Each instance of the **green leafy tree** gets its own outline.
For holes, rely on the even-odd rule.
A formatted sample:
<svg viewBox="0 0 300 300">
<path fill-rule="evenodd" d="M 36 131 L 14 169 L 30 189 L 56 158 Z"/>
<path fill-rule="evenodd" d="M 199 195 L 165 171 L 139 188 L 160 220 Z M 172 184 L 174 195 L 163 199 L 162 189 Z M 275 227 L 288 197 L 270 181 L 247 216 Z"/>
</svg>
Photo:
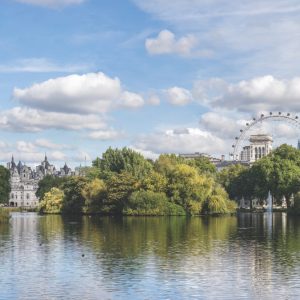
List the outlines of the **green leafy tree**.
<svg viewBox="0 0 300 300">
<path fill-rule="evenodd" d="M 82 193 L 82 191 L 87 183 L 87 179 L 83 177 L 68 177 L 66 181 L 63 183 L 62 188 L 64 195 L 62 213 L 67 214 L 78 214 L 82 213 L 83 207 L 85 203 L 85 199 Z"/>
<path fill-rule="evenodd" d="M 156 192 L 165 192 L 167 187 L 167 179 L 164 175 L 152 170 L 150 173 L 141 180 L 140 186 L 142 189 L 151 191 Z"/>
<path fill-rule="evenodd" d="M 115 173 L 110 176 L 106 181 L 107 189 L 107 201 L 105 204 L 107 212 L 117 213 L 121 213 L 129 198 L 131 194 L 135 191 L 139 190 L 140 186 L 140 182 L 129 172 L 123 172 L 121 173 Z"/>
<path fill-rule="evenodd" d="M 214 175 L 217 173 L 217 169 L 215 165 L 211 163 L 207 157 L 198 157 L 193 159 L 187 160 L 187 162 L 188 164 L 194 167 L 198 170 L 199 174 L 203 174 L 203 173 L 207 174 Z"/>
<path fill-rule="evenodd" d="M 61 189 L 54 187 L 49 190 L 51 191 L 46 192 L 41 200 L 41 201 L 38 208 L 40 213 L 57 214 L 62 213 L 63 207 L 64 196 L 64 192 Z"/>
<path fill-rule="evenodd" d="M 136 191 L 132 193 L 123 209 L 123 214 L 128 215 L 152 215 L 156 216 L 163 215 L 186 215 L 185 210 L 180 206 L 170 202 L 165 194 L 157 192 L 151 191 L 145 191 Z"/>
<path fill-rule="evenodd" d="M 155 170 L 159 173 L 166 175 L 164 176 L 169 176 L 170 174 L 173 170 L 176 165 L 180 164 L 184 164 L 186 161 L 186 159 L 177 155 L 173 154 L 163 154 L 159 156 L 159 158 L 155 161 L 154 166 Z"/>
<path fill-rule="evenodd" d="M 190 214 L 197 214 L 201 213 L 203 203 L 208 197 L 212 192 L 214 183 L 213 179 L 204 175 L 199 175 L 197 169 L 185 164 L 179 164 L 174 167 L 169 177 L 169 181 L 167 191 L 167 193 L 171 200 L 177 204 L 182 206 Z"/>
<path fill-rule="evenodd" d="M 242 178 L 244 179 L 244 175 L 247 171 L 247 167 L 244 166 L 240 164 L 236 164 L 225 168 L 220 171 L 217 175 L 217 179 L 219 183 L 223 186 L 229 195 L 230 199 L 235 199 L 237 200 L 243 196 L 245 196 L 242 187 L 243 189 L 243 184 L 241 184 Z"/>
<path fill-rule="evenodd" d="M 96 178 L 91 181 L 87 182 L 83 187 L 81 191 L 85 201 L 84 206 L 84 212 L 87 213 L 91 213 L 100 212 L 107 198 L 107 188 L 105 182 L 100 179 Z"/>
<path fill-rule="evenodd" d="M 63 184 L 67 179 L 66 177 L 59 177 L 50 175 L 46 175 L 44 178 L 39 181 L 37 190 L 36 195 L 39 199 L 42 199 L 44 197 L 45 193 L 49 192 L 52 189 L 50 188 L 56 187 L 58 188 L 62 186 Z"/>
<path fill-rule="evenodd" d="M 100 168 L 102 175 L 107 177 L 109 173 L 116 173 L 127 172 L 131 174 L 137 178 L 142 178 L 148 174 L 153 168 L 152 163 L 147 160 L 139 153 L 131 149 L 127 148 L 119 149 L 114 149 L 110 148 L 102 155 L 102 159 L 97 158 L 93 163 L 93 166 Z"/>
<path fill-rule="evenodd" d="M 0 203 L 7 203 L 9 198 L 10 188 L 10 174 L 9 170 L 2 166 L 0 166 Z"/>
</svg>

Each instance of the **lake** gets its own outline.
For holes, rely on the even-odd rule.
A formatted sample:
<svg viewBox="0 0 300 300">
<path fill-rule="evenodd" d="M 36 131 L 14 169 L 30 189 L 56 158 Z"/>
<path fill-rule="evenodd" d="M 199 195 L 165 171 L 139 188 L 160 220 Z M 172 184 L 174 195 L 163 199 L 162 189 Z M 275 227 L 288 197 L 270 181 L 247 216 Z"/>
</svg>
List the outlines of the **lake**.
<svg viewBox="0 0 300 300">
<path fill-rule="evenodd" d="M 183 217 L 81 217 L 75 220 L 54 215 L 40 216 L 34 213 L 13 213 L 9 225 L 0 225 L 0 299 L 184 299 L 300 299 L 300 218 L 288 216 L 284 213 L 260 214 L 242 213 L 236 216 L 187 218 Z"/>
</svg>

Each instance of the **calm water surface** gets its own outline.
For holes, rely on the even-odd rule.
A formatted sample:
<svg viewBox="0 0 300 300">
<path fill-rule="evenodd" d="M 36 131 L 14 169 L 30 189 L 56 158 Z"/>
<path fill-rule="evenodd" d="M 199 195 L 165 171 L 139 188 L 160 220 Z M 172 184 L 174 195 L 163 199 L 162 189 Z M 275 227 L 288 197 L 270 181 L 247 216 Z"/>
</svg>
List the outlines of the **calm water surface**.
<svg viewBox="0 0 300 300">
<path fill-rule="evenodd" d="M 198 218 L 173 217 L 167 218 L 152 217 L 122 218 L 83 217 L 79 219 L 65 219 L 59 216 L 39 216 L 33 213 L 13 213 L 10 225 L 0 225 L 0 299 L 193 299 L 300 299 L 300 218 L 288 217 L 284 213 L 264 214 L 241 214 L 237 216 Z"/>
</svg>

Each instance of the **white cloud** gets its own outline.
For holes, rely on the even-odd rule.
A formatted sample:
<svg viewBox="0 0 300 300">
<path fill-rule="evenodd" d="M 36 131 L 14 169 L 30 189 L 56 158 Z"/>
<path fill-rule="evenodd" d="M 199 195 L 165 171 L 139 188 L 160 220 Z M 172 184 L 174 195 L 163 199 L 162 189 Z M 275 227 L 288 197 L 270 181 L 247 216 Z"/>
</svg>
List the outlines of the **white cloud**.
<svg viewBox="0 0 300 300">
<path fill-rule="evenodd" d="M 76 5 L 81 4 L 87 0 L 14 0 L 17 2 L 34 5 L 40 6 L 51 7 L 62 7 L 72 5 Z"/>
<path fill-rule="evenodd" d="M 77 154 L 73 158 L 73 160 L 81 163 L 91 162 L 92 160 L 92 159 L 89 153 L 85 151 L 81 150 L 79 150 Z"/>
<path fill-rule="evenodd" d="M 34 144 L 39 147 L 53 150 L 64 149 L 69 148 L 69 146 L 60 144 L 57 144 L 52 142 L 47 139 L 41 138 L 43 139 L 37 139 Z"/>
<path fill-rule="evenodd" d="M 49 158 L 52 160 L 57 161 L 65 161 L 67 160 L 67 156 L 65 155 L 66 154 L 60 151 L 53 151 L 49 154 Z"/>
<path fill-rule="evenodd" d="M 160 104 L 160 98 L 156 95 L 152 95 L 148 98 L 147 103 L 151 105 L 156 106 Z"/>
<path fill-rule="evenodd" d="M 22 59 L 18 60 L 5 64 L 0 64 L 0 73 L 37 73 L 58 72 L 65 72 L 69 73 L 83 71 L 87 70 L 90 66 L 83 64 L 63 64 L 61 65 L 44 58 L 30 58 L 26 59 Z"/>
<path fill-rule="evenodd" d="M 120 105 L 125 107 L 132 108 L 136 108 L 140 107 L 144 105 L 144 99 L 138 94 L 126 91 L 122 93 Z"/>
<path fill-rule="evenodd" d="M 49 129 L 79 130 L 87 129 L 90 130 L 97 130 L 102 129 L 106 127 L 105 120 L 97 115 L 91 114 L 87 115 L 71 114 L 51 112 L 40 111 L 40 110 L 23 107 L 16 107 L 9 110 L 3 111 L 0 114 L 0 129 L 23 132 L 36 132 Z"/>
<path fill-rule="evenodd" d="M 142 151 L 150 151 L 154 153 L 191 153 L 195 152 L 210 153 L 222 153 L 225 151 L 227 152 L 226 145 L 222 139 L 215 136 L 209 132 L 202 130 L 198 128 L 184 128 L 180 129 L 173 129 L 167 130 L 163 132 L 158 132 L 147 135 L 142 136 L 133 143 L 133 147 Z"/>
<path fill-rule="evenodd" d="M 283 111 L 300 111 L 300 104 L 299 100 L 300 96 L 300 78 L 298 77 L 289 80 L 279 79 L 269 75 L 270 76 L 257 77 L 249 80 L 245 80 L 235 83 L 228 83 L 224 81 L 220 85 L 220 81 L 216 80 L 207 82 L 201 81 L 195 83 L 194 96 L 199 102 L 213 108 L 216 107 L 231 110 L 254 113 L 276 110 Z"/>
<path fill-rule="evenodd" d="M 142 0 L 133 0 L 140 8 L 148 12 L 165 21 L 172 22 L 177 22 L 182 24 L 187 23 L 194 22 L 195 26 L 204 19 L 205 20 L 217 17 L 231 17 L 266 16 L 266 15 L 294 13 L 300 11 L 300 6 L 298 0 L 279 0 L 275 2 L 271 0 L 254 0 L 250 2 L 246 1 L 230 2 L 222 0 L 206 1 L 197 1 L 175 0 L 171 2 L 166 0 L 150 0 L 146 1 Z"/>
<path fill-rule="evenodd" d="M 139 153 L 145 157 L 145 158 L 155 160 L 158 158 L 159 154 L 155 153 L 151 151 L 139 149 L 133 146 L 130 146 L 128 147 L 135 151 Z"/>
<path fill-rule="evenodd" d="M 222 111 L 218 112 L 209 112 L 205 113 L 202 115 L 199 123 L 201 128 L 206 131 L 214 133 L 217 136 L 223 139 L 233 139 L 238 132 L 241 126 L 245 125 L 246 121 L 238 119 L 240 118 L 238 117 L 235 119 L 231 117 L 226 116 Z"/>
<path fill-rule="evenodd" d="M 187 56 L 191 54 L 193 49 L 197 46 L 197 40 L 195 36 L 190 34 L 182 37 L 177 40 L 175 36 L 171 31 L 166 30 L 162 30 L 156 38 L 150 38 L 146 39 L 145 46 L 147 50 L 151 55 L 168 54 L 178 54 L 183 56 Z"/>
<path fill-rule="evenodd" d="M 131 108 L 139 107 L 144 104 L 144 100 L 139 94 L 123 91 L 119 78 L 111 78 L 102 73 L 89 73 L 82 75 L 71 75 L 48 80 L 41 83 L 34 84 L 30 87 L 23 89 L 15 88 L 13 94 L 13 98 L 26 105 L 48 111 L 87 114 L 92 113 L 104 113 L 110 110 L 121 106 Z"/>
<path fill-rule="evenodd" d="M 17 151 L 22 152 L 30 153 L 36 151 L 36 148 L 34 144 L 30 142 L 21 141 L 17 141 L 16 147 Z"/>
<path fill-rule="evenodd" d="M 113 129 L 107 129 L 109 130 L 105 130 L 93 131 L 88 134 L 88 137 L 92 138 L 90 139 L 101 140 L 113 140 L 118 139 L 124 136 L 124 134 Z"/>
<path fill-rule="evenodd" d="M 201 48 L 209 49 L 213 52 L 216 63 L 208 66 L 202 64 L 199 71 L 201 78 L 209 74 L 219 74 L 223 72 L 236 78 L 255 76 L 268 73 L 278 76 L 298 76 L 300 63 L 298 50 L 300 46 L 299 32 L 300 28 L 299 18 L 300 6 L 298 0 L 280 0 L 226 1 L 222 0 L 206 1 L 197 1 L 175 0 L 171 1 L 161 0 L 133 0 L 142 10 L 152 15 L 153 18 L 161 20 L 179 32 L 185 33 L 193 32 L 201 42 Z"/>
<path fill-rule="evenodd" d="M 193 99 L 192 94 L 187 90 L 183 88 L 177 87 L 173 87 L 167 90 L 166 89 L 166 93 L 168 102 L 174 105 L 182 106 L 187 104 L 191 102 Z"/>
</svg>

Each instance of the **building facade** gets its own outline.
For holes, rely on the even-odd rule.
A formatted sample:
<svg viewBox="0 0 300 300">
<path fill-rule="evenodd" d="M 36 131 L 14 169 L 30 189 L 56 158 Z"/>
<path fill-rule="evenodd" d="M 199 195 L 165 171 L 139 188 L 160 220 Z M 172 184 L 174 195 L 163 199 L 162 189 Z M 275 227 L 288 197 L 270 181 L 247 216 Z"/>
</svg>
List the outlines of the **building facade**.
<svg viewBox="0 0 300 300">
<path fill-rule="evenodd" d="M 240 154 L 240 160 L 245 162 L 249 162 L 252 163 L 269 154 L 272 150 L 273 139 L 270 135 L 263 134 L 259 134 L 255 135 L 251 135 L 249 140 L 251 145 L 243 147 L 243 149 Z"/>
<path fill-rule="evenodd" d="M 39 201 L 36 195 L 36 193 L 38 186 L 38 180 L 36 180 L 34 174 L 31 169 L 31 168 L 19 162 L 16 166 L 13 156 L 12 159 L 7 165 L 7 167 L 10 171 L 10 180 L 11 190 L 9 200 L 9 206 L 20 207 L 33 208 L 37 206 Z"/>
<path fill-rule="evenodd" d="M 76 175 L 65 163 L 64 167 L 57 171 L 54 165 L 50 164 L 48 160 L 46 154 L 44 159 L 33 171 L 31 168 L 20 162 L 16 164 L 12 155 L 11 162 L 7 163 L 7 167 L 10 172 L 10 181 L 11 191 L 9 197 L 9 206 L 17 207 L 30 208 L 34 208 L 38 206 L 39 200 L 36 195 L 36 192 L 38 188 L 38 182 L 42 179 L 47 175 L 62 177 Z"/>
</svg>

